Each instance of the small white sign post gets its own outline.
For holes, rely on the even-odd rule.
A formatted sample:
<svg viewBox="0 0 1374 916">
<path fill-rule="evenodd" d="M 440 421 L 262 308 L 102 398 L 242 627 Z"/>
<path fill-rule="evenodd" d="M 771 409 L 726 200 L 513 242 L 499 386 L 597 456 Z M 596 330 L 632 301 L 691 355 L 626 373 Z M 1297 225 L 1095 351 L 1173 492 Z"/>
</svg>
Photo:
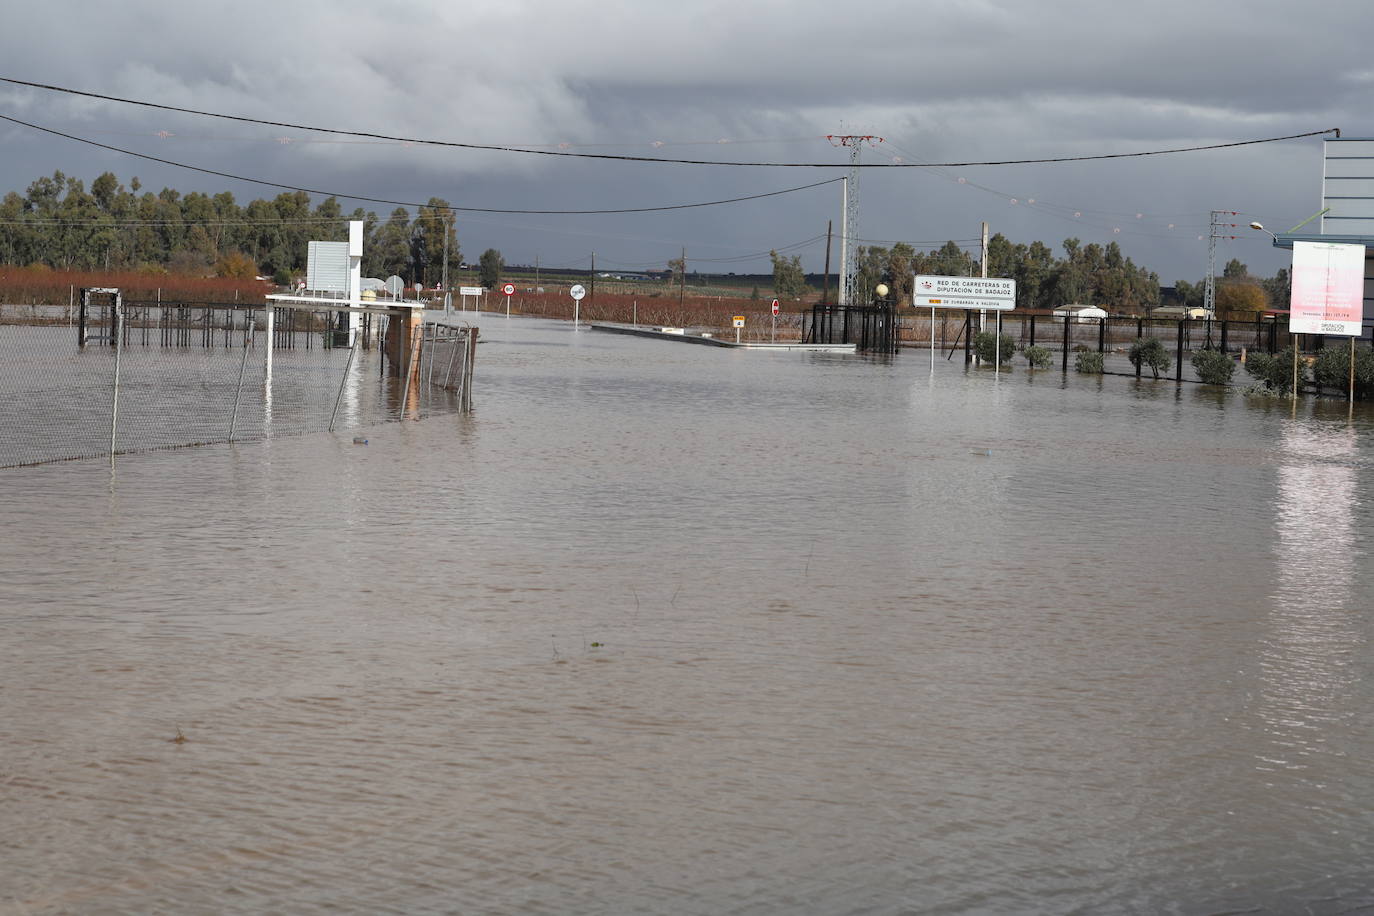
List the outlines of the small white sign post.
<svg viewBox="0 0 1374 916">
<path fill-rule="evenodd" d="M 934 372 L 935 330 L 935 312 L 937 308 L 992 310 L 999 312 L 996 329 L 995 372 L 1000 375 L 1000 312 L 1015 309 L 1015 280 L 1002 278 L 962 277 L 931 275 L 915 275 L 913 289 L 913 307 L 931 307 L 931 371 Z"/>
<path fill-rule="evenodd" d="M 745 316 L 734 316 L 732 322 L 735 329 L 736 342 L 737 344 L 741 343 L 741 330 L 745 324 Z"/>
<path fill-rule="evenodd" d="M 579 321 L 580 300 L 585 297 L 586 291 L 583 286 L 579 284 L 574 284 L 570 290 L 570 294 L 573 299 L 575 304 L 574 317 L 574 327 L 577 328 Z"/>
<path fill-rule="evenodd" d="M 505 297 L 506 303 L 506 317 L 510 318 L 510 307 L 511 299 L 515 292 L 515 285 L 508 283 L 503 285 L 502 292 Z"/>
<path fill-rule="evenodd" d="M 467 300 L 471 296 L 474 300 L 473 311 L 480 311 L 480 301 L 485 289 L 479 286 L 475 287 L 471 286 L 459 286 L 461 310 L 467 311 Z"/>
<path fill-rule="evenodd" d="M 771 304 L 772 324 L 772 342 L 776 344 L 776 319 L 779 312 L 779 299 L 773 299 Z"/>
</svg>

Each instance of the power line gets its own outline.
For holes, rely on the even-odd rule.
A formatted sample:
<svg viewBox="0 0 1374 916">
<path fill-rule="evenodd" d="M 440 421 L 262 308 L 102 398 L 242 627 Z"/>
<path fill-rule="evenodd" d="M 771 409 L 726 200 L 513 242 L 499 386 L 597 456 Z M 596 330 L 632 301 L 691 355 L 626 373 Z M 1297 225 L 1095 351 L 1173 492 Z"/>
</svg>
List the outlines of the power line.
<svg viewBox="0 0 1374 916">
<path fill-rule="evenodd" d="M 95 147 L 142 159 L 210 175 L 282 189 L 351 200 L 411 207 L 426 207 L 451 211 L 482 213 L 542 215 L 596 215 L 659 212 L 716 206 L 783 195 L 839 182 L 843 178 L 834 178 L 787 189 L 714 201 L 649 207 L 576 210 L 486 208 L 457 206 L 433 207 L 427 204 L 357 195 L 302 187 L 205 168 L 120 148 L 21 120 L 1 113 L 0 119 L 46 133 Z"/>
<path fill-rule="evenodd" d="M 163 129 L 154 131 L 142 130 L 91 130 L 92 136 L 112 136 L 146 138 L 151 137 L 165 141 L 177 140 L 184 141 L 267 143 L 283 146 L 311 144 L 398 146 L 413 146 L 413 141 L 399 139 L 393 140 L 311 138 L 294 136 L 256 136 L 188 133 Z M 653 140 L 646 144 L 655 148 L 686 146 L 728 146 L 771 145 L 806 142 L 825 138 L 815 135 L 802 137 L 743 139 L 720 138 L 712 140 Z M 611 149 L 639 145 L 627 142 L 609 143 L 584 143 L 565 141 L 553 143 L 542 142 L 532 143 L 510 141 L 504 145 L 521 150 L 552 149 L 560 150 L 579 149 Z"/>
<path fill-rule="evenodd" d="M 827 236 L 821 234 L 802 241 L 783 246 L 778 246 L 765 251 L 733 256 L 712 258 L 704 257 L 693 257 L 693 263 L 723 263 L 740 262 L 759 259 L 766 257 L 775 252 L 780 253 L 802 249 L 822 240 Z"/>
<path fill-rule="evenodd" d="M 1 82 L 54 92 L 180 113 L 290 129 L 433 146 L 545 156 L 671 164 L 789 168 L 850 168 L 848 163 L 746 162 L 680 159 L 537 149 L 402 137 L 374 132 L 336 129 L 212 112 L 114 96 L 0 76 Z M 1130 158 L 1222 149 L 1318 136 L 1334 132 L 1339 137 L 1339 127 L 1284 136 L 1197 146 L 1133 152 L 1061 157 L 934 163 L 862 163 L 857 168 L 935 168 L 1037 164 Z"/>
<path fill-rule="evenodd" d="M 344 215 L 339 217 L 328 217 L 289 219 L 200 220 L 194 218 L 150 220 L 138 219 L 98 218 L 67 219 L 60 217 L 39 217 L 23 219 L 0 219 L 0 225 L 9 226 L 53 227 L 128 228 L 189 227 L 193 226 L 220 227 L 294 226 L 345 224 L 353 217 Z"/>
</svg>

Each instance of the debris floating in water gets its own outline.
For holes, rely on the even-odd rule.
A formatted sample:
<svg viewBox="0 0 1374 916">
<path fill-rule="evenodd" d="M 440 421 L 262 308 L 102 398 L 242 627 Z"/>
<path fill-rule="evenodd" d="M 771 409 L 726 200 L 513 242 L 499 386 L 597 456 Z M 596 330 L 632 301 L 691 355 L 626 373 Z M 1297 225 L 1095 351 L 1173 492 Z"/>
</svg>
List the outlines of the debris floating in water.
<svg viewBox="0 0 1374 916">
<path fill-rule="evenodd" d="M 364 437 L 354 437 L 352 441 L 356 445 L 368 445 L 368 439 Z"/>
<path fill-rule="evenodd" d="M 983 457 L 991 457 L 992 451 L 987 448 L 976 448 L 971 450 L 973 455 Z"/>
</svg>

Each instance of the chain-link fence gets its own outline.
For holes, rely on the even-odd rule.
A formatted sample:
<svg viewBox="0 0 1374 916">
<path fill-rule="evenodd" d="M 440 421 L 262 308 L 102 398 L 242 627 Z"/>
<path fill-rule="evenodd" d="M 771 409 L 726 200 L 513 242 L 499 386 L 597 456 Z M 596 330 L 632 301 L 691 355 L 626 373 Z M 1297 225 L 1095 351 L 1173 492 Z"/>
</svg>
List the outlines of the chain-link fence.
<svg viewBox="0 0 1374 916">
<path fill-rule="evenodd" d="M 368 425 L 385 420 L 469 410 L 476 329 L 426 325 L 413 350 L 409 376 L 386 357 L 387 315 L 368 313 L 350 331 L 347 314 L 336 310 L 274 309 L 270 342 L 266 308 L 239 303 L 124 303 L 113 290 L 92 295 L 87 308 L 0 306 L 0 468 L 185 446 L 251 440 Z"/>
</svg>

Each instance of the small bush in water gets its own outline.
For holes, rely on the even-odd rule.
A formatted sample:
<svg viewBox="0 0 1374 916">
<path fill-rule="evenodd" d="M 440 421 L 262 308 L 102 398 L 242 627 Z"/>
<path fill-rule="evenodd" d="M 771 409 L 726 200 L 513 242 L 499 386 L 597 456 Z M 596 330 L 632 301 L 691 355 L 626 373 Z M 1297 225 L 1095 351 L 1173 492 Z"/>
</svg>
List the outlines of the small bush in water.
<svg viewBox="0 0 1374 916">
<path fill-rule="evenodd" d="M 1235 363 L 1228 355 L 1215 350 L 1203 350 L 1195 353 L 1191 359 L 1191 363 L 1201 381 L 1207 384 L 1216 385 L 1225 385 L 1230 382 L 1235 368 Z"/>
<path fill-rule="evenodd" d="M 1294 352 L 1291 346 L 1276 354 L 1252 353 L 1245 364 L 1247 373 L 1260 382 L 1270 392 L 1285 394 L 1292 390 L 1292 371 Z M 1307 368 L 1306 363 L 1300 360 L 1298 366 L 1298 376 L 1299 386 L 1306 380 Z"/>
<path fill-rule="evenodd" d="M 1035 368 L 1045 368 L 1051 365 L 1052 359 L 1052 354 L 1050 349 L 1036 345 L 1027 348 L 1022 353 L 1030 365 Z"/>
<path fill-rule="evenodd" d="M 1155 379 L 1160 378 L 1160 370 L 1166 368 L 1170 362 L 1169 354 L 1162 341 L 1157 338 L 1139 338 L 1131 346 L 1128 357 L 1133 366 L 1139 370 L 1143 365 L 1151 370 Z"/>
<path fill-rule="evenodd" d="M 998 352 L 997 334 L 990 332 L 978 332 L 973 338 L 973 347 L 975 354 L 980 361 L 991 363 L 997 358 Z M 1012 336 L 1003 333 L 1001 337 L 1000 350 L 1000 358 L 1002 363 L 1010 362 L 1016 350 L 1015 341 Z"/>
<path fill-rule="evenodd" d="M 1318 386 L 1347 392 L 1350 384 L 1350 355 L 1348 346 L 1343 344 L 1322 349 L 1317 355 L 1312 367 L 1313 380 Z M 1355 396 L 1363 400 L 1374 396 L 1374 350 L 1357 347 L 1355 361 Z"/>
<path fill-rule="evenodd" d="M 1080 373 L 1091 374 L 1102 374 L 1104 370 L 1104 357 L 1102 353 L 1084 350 L 1077 353 L 1075 360 L 1075 370 Z"/>
</svg>

